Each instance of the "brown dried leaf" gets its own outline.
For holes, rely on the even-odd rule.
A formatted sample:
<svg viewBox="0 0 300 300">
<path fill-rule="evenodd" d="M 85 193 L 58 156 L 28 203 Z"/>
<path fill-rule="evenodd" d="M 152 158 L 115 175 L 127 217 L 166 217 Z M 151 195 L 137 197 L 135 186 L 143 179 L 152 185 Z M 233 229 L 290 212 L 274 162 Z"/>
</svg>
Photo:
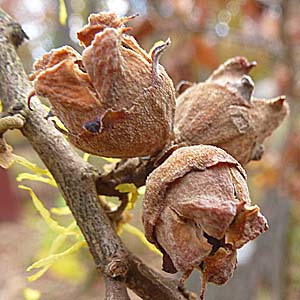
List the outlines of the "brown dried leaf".
<svg viewBox="0 0 300 300">
<path fill-rule="evenodd" d="M 63 46 L 63 47 L 56 49 L 52 50 L 48 53 L 45 54 L 39 59 L 34 63 L 34 67 L 35 71 L 29 76 L 30 80 L 34 80 L 40 72 L 41 72 L 56 65 L 62 61 L 67 60 L 76 61 L 81 59 L 81 57 L 79 53 L 75 51 L 72 47 L 68 46 Z"/>
</svg>

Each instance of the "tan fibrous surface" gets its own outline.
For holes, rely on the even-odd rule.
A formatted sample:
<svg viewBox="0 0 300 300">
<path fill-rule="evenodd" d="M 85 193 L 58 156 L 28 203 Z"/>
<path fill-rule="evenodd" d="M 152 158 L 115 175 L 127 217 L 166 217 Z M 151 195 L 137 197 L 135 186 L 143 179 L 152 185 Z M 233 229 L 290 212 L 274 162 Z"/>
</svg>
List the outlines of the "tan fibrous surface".
<svg viewBox="0 0 300 300">
<path fill-rule="evenodd" d="M 209 256 L 204 259 L 203 268 L 203 275 L 204 279 L 208 282 L 213 282 L 219 285 L 225 284 L 232 275 L 237 266 L 237 252 L 229 246 L 220 247 L 213 256 Z"/>
<path fill-rule="evenodd" d="M 236 57 L 227 61 L 216 70 L 206 82 L 196 84 L 190 87 L 178 97 L 175 119 L 175 131 L 178 142 L 184 142 L 188 145 L 205 144 L 215 145 L 225 150 L 242 164 L 245 165 L 250 161 L 260 159 L 263 153 L 263 142 L 281 123 L 288 113 L 288 105 L 285 100 L 284 95 L 274 99 L 256 99 L 252 97 L 254 85 L 248 74 L 252 67 L 256 65 L 254 62 L 250 63 L 243 57 Z"/>
<path fill-rule="evenodd" d="M 202 271 L 204 280 L 218 284 L 224 284 L 232 274 L 236 266 L 236 250 L 268 229 L 267 222 L 256 205 L 252 206 L 246 182 L 246 175 L 244 170 L 237 161 L 223 150 L 213 146 L 200 145 L 179 148 L 161 165 L 152 172 L 147 180 L 143 206 L 143 221 L 147 239 L 161 250 L 164 256 L 163 263 L 163 270 L 172 273 L 179 271 L 187 273 L 196 267 Z"/>
<path fill-rule="evenodd" d="M 67 129 L 70 142 L 83 151 L 102 156 L 125 158 L 152 155 L 163 149 L 173 138 L 173 122 L 175 111 L 175 93 L 172 81 L 164 69 L 158 62 L 159 57 L 168 44 L 168 42 L 152 57 L 143 50 L 133 38 L 125 34 L 127 28 L 122 25 L 132 17 L 118 19 L 114 13 L 100 13 L 89 18 L 89 24 L 78 32 L 78 37 L 83 45 L 87 46 L 81 55 L 68 46 L 53 50 L 46 54 L 35 63 L 35 72 L 31 75 L 36 93 L 46 98 L 50 101 L 54 114 L 59 118 Z M 88 126 L 93 127 L 92 130 L 87 130 Z"/>
</svg>

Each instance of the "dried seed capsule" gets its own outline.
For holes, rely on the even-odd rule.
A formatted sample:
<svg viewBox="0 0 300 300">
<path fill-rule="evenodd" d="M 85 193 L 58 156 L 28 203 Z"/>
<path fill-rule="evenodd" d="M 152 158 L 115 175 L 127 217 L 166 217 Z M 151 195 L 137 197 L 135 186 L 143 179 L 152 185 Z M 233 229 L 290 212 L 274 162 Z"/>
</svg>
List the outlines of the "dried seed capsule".
<svg viewBox="0 0 300 300">
<path fill-rule="evenodd" d="M 271 100 L 255 99 L 252 96 L 254 85 L 252 80 L 247 74 L 256 63 L 250 63 L 244 58 L 240 57 L 236 57 L 227 61 L 216 70 L 206 82 L 193 85 L 178 97 L 175 118 L 175 127 L 176 137 L 178 142 L 184 142 L 188 145 L 205 144 L 210 144 L 222 148 L 238 160 L 241 164 L 246 165 L 249 161 L 260 159 L 263 153 L 263 143 L 265 138 L 271 135 L 274 130 L 278 127 L 288 113 L 288 106 L 283 96 Z"/>
<path fill-rule="evenodd" d="M 218 284 L 222 284 L 226 282 L 234 271 L 236 264 L 236 250 L 268 229 L 267 221 L 259 211 L 258 206 L 251 206 L 246 180 L 245 171 L 237 161 L 223 150 L 214 146 L 200 145 L 180 148 L 174 152 L 169 158 L 151 173 L 147 180 L 143 206 L 143 221 L 147 239 L 161 250 L 164 256 L 163 263 L 163 269 L 168 272 L 173 273 L 177 271 L 181 271 L 187 274 L 195 268 L 200 269 L 204 274 L 203 279 Z"/>
<path fill-rule="evenodd" d="M 173 122 L 175 111 L 175 92 L 172 81 L 158 61 L 160 55 L 170 44 L 169 40 L 154 50 L 152 57 L 143 50 L 134 39 L 124 34 L 127 29 L 121 25 L 129 19 L 127 18 L 118 19 L 114 14 L 104 13 L 90 17 L 90 24 L 78 33 L 82 43 L 87 46 L 81 55 L 71 48 L 67 46 L 54 50 L 46 54 L 35 63 L 35 71 L 33 76 L 35 92 L 39 95 L 48 98 L 51 104 L 53 112 L 62 122 L 67 129 L 66 133 L 70 141 L 81 150 L 97 155 L 122 158 L 131 157 L 153 155 L 160 151 L 173 137 Z"/>
</svg>

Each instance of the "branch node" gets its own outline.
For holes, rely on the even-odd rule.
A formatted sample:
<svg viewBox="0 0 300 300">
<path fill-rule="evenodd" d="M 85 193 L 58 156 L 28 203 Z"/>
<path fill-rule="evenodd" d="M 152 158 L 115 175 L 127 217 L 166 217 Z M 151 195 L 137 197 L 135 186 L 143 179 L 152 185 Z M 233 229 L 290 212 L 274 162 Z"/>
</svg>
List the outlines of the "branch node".
<svg viewBox="0 0 300 300">
<path fill-rule="evenodd" d="M 107 265 L 106 272 L 106 274 L 113 278 L 120 277 L 125 277 L 128 271 L 129 267 L 127 261 L 128 260 L 124 257 L 125 258 L 113 258 L 111 262 Z"/>
</svg>

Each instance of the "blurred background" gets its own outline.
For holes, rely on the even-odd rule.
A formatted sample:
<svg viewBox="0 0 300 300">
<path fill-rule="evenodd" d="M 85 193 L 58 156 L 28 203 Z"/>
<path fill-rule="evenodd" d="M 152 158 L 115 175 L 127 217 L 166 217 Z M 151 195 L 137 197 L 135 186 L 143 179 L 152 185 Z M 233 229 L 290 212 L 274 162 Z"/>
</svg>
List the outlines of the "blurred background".
<svg viewBox="0 0 300 300">
<path fill-rule="evenodd" d="M 81 52 L 82 48 L 77 44 L 76 33 L 86 22 L 89 14 L 100 10 L 113 11 L 120 15 L 140 14 L 128 24 L 134 29 L 130 32 L 148 52 L 156 41 L 171 38 L 172 44 L 160 60 L 176 85 L 181 79 L 195 82 L 204 81 L 216 67 L 230 57 L 241 56 L 257 61 L 258 65 L 251 73 L 256 83 L 255 92 L 256 97 L 271 98 L 282 94 L 286 95 L 291 109 L 290 115 L 267 141 L 265 153 L 261 161 L 250 163 L 247 167 L 249 187 L 253 202 L 258 203 L 269 220 L 270 230 L 256 241 L 252 242 L 238 254 L 239 266 L 231 280 L 224 286 L 209 286 L 206 299 L 241 300 L 293 300 L 300 299 L 300 170 L 300 76 L 300 5 L 299 0 L 213 0 L 209 1 L 201 0 L 113 0 L 109 1 L 91 0 L 64 0 L 68 18 L 64 26 L 59 20 L 60 10 L 63 0 L 0 0 L 0 6 L 17 20 L 31 39 L 18 49 L 27 72 L 31 73 L 33 61 L 49 50 L 68 44 Z M 24 170 L 15 164 L 10 170 L 0 169 L 0 300 L 77 299 L 88 300 L 103 299 L 104 287 L 101 279 L 94 270 L 94 266 L 87 249 L 83 249 L 58 261 L 37 281 L 28 284 L 26 268 L 35 261 L 46 254 L 55 236 L 34 208 L 28 194 L 17 188 L 16 175 Z M 123 232 L 122 237 L 131 250 L 159 270 L 162 259 L 146 247 L 134 236 Z M 24 157 L 42 167 L 41 163 L 31 147 L 18 131 L 13 131 L 6 135 L 9 144 L 13 145 L 15 153 Z M 46 207 L 60 206 L 63 202 L 56 189 L 45 183 L 29 183 Z M 141 198 L 133 210 L 130 223 L 141 229 Z M 199 294 L 200 276 L 196 272 L 188 281 L 189 288 Z M 68 217 L 57 216 L 61 222 L 69 223 Z M 100 159 L 92 157 L 90 162 L 101 165 Z"/>
</svg>

